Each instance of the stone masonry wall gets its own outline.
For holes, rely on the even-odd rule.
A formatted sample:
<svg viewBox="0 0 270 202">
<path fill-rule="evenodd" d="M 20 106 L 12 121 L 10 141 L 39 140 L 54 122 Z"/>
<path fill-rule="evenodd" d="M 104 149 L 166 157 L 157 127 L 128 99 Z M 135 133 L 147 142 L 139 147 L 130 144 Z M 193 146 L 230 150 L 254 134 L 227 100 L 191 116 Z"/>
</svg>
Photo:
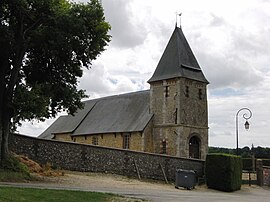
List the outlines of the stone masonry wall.
<svg viewBox="0 0 270 202">
<path fill-rule="evenodd" d="M 95 137 L 97 138 L 97 142 L 99 146 L 108 147 L 119 148 L 123 148 L 123 133 L 106 133 L 104 134 L 84 135 L 78 136 L 74 136 L 71 138 L 70 134 L 55 134 L 55 140 L 64 141 L 74 142 L 86 144 L 92 144 L 92 138 Z M 142 135 L 141 132 L 133 132 L 128 134 L 130 134 L 130 149 L 133 150 L 139 151 L 143 151 L 142 139 Z"/>
<path fill-rule="evenodd" d="M 156 154 L 119 149 L 109 148 L 78 143 L 57 141 L 55 140 L 48 140 L 13 134 L 10 138 L 10 144 L 9 146 L 12 152 L 25 155 L 41 164 L 51 163 L 53 167 L 69 170 L 79 171 L 102 172 L 124 175 L 128 176 L 137 177 L 136 165 L 141 178 L 161 180 L 164 180 L 164 176 L 162 171 L 162 167 L 164 169 L 166 176 L 169 181 L 175 181 L 175 173 L 176 169 L 180 169 L 195 170 L 199 176 L 203 176 L 204 168 L 204 161 L 200 160 L 182 158 Z"/>
<path fill-rule="evenodd" d="M 167 154 L 180 157 L 187 158 L 190 156 L 189 151 L 189 142 L 191 137 L 195 136 L 199 138 L 200 142 L 200 158 L 205 160 L 208 149 L 208 121 L 207 98 L 207 87 L 205 83 L 185 78 L 180 78 L 176 79 L 169 79 L 151 83 L 150 92 L 150 103 L 151 111 L 154 115 L 153 132 L 153 137 L 154 153 L 161 153 L 161 142 L 164 138 L 167 142 Z"/>
</svg>

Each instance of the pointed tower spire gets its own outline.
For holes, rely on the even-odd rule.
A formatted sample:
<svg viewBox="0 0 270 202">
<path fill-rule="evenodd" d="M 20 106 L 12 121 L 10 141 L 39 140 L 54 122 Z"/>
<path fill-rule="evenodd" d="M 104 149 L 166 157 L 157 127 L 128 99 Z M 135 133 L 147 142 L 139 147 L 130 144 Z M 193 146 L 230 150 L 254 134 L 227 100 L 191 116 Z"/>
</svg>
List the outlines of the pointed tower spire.
<svg viewBox="0 0 270 202">
<path fill-rule="evenodd" d="M 181 28 L 176 27 L 168 43 L 162 56 L 152 77 L 147 82 L 150 83 L 156 81 L 180 77 L 188 78 L 206 83 L 208 82 L 203 73 L 184 35 Z"/>
</svg>

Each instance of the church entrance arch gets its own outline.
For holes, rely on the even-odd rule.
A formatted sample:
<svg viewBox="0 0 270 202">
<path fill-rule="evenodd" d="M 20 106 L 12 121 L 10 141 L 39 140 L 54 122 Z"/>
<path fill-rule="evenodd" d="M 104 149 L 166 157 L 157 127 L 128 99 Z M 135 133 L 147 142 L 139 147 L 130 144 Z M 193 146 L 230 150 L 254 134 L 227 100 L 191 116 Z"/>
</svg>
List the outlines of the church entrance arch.
<svg viewBox="0 0 270 202">
<path fill-rule="evenodd" d="M 191 136 L 191 138 L 189 140 L 189 157 L 192 158 L 200 159 L 200 151 L 201 141 L 199 137 L 195 136 Z"/>
</svg>

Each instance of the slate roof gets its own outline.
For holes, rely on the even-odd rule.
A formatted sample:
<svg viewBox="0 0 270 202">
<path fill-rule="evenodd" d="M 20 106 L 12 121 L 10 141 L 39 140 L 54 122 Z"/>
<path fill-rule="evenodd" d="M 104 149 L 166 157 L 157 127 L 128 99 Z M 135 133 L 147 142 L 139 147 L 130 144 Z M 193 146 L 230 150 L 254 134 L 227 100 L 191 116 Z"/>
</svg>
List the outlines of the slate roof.
<svg viewBox="0 0 270 202">
<path fill-rule="evenodd" d="M 39 137 L 40 138 L 51 139 L 55 133 L 72 133 L 76 129 L 86 116 L 93 107 L 97 101 L 98 100 L 90 100 L 85 102 L 84 103 L 84 108 L 77 111 L 74 115 L 75 116 L 69 115 L 60 116 L 56 121 L 52 123 L 52 125 L 45 130 Z"/>
<path fill-rule="evenodd" d="M 208 82 L 203 73 L 184 35 L 181 28 L 176 27 L 168 43 L 162 56 L 152 77 L 148 81 L 148 83 L 161 80 L 172 78 L 182 77 L 197 80 L 205 83 L 209 83 Z"/>
<path fill-rule="evenodd" d="M 153 115 L 149 113 L 150 98 L 150 94 L 149 90 L 107 97 L 86 101 L 84 109 L 78 111 L 74 116 L 68 115 L 59 117 L 52 125 L 39 136 L 41 138 L 47 138 L 51 139 L 53 136 L 53 134 L 62 133 L 72 133 L 73 136 L 81 135 L 96 134 L 104 133 L 127 132 L 132 132 L 143 131 L 151 119 Z"/>
</svg>

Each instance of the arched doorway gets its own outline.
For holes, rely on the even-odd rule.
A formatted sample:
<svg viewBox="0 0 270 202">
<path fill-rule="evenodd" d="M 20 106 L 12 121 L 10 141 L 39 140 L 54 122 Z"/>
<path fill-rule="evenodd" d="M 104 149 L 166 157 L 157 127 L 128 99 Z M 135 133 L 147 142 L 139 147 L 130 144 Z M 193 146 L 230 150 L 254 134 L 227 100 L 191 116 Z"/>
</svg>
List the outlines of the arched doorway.
<svg viewBox="0 0 270 202">
<path fill-rule="evenodd" d="M 196 136 L 192 136 L 189 141 L 189 157 L 192 158 L 200 159 L 200 142 L 201 142 L 199 138 Z"/>
</svg>

